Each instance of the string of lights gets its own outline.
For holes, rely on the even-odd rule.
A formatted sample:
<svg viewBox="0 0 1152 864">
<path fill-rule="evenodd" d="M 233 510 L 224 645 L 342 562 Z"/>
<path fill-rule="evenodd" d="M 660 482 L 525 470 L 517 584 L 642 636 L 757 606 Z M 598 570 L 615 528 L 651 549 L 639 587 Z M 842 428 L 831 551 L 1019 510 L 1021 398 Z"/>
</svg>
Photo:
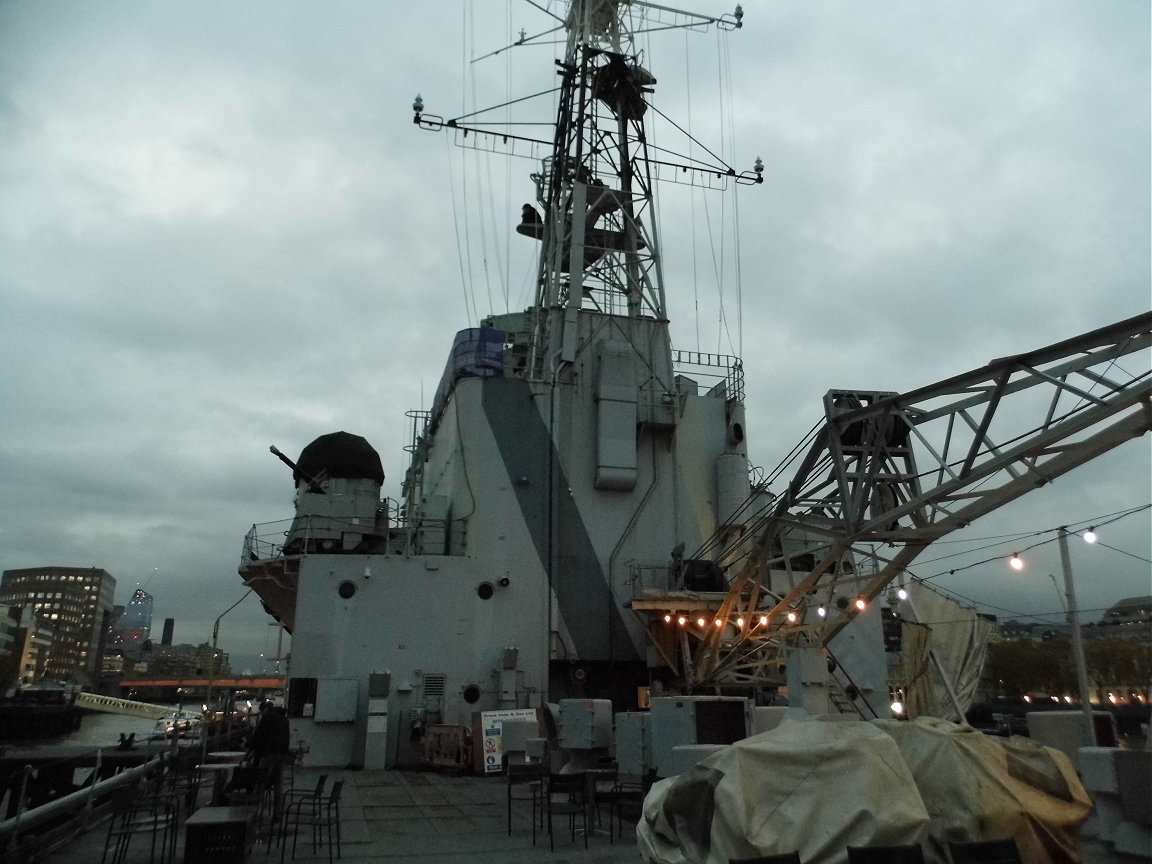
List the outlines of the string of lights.
<svg viewBox="0 0 1152 864">
<path fill-rule="evenodd" d="M 1024 536 L 1043 536 L 1050 533 L 1055 536 L 1015 549 L 1009 559 L 1009 565 L 1015 570 L 1023 570 L 1024 564 L 1022 553 L 1059 541 L 1060 532 L 1077 533 L 1083 532 L 1083 536 L 1086 542 L 1099 544 L 1096 528 L 1101 528 L 1127 517 L 1151 509 L 1152 504 L 1144 504 L 1115 514 L 1101 521 L 1085 522 L 1036 531 Z M 930 576 L 920 577 L 921 581 L 927 582 L 1000 560 L 1003 555 L 995 555 L 966 565 L 938 572 Z M 961 553 L 957 553 L 923 562 L 932 563 L 992 547 L 1006 545 L 999 543 Z M 1141 560 L 1147 560 L 1136 554 L 1115 550 Z"/>
</svg>

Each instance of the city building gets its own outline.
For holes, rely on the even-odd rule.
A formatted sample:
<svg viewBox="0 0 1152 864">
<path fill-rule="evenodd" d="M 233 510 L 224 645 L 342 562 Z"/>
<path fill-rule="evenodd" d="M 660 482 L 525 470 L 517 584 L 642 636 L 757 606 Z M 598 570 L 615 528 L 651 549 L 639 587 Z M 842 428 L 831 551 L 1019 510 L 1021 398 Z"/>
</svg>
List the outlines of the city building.
<svg viewBox="0 0 1152 864">
<path fill-rule="evenodd" d="M 154 646 L 146 671 L 138 664 L 136 670 L 137 677 L 146 673 L 148 677 L 179 678 L 204 678 L 230 675 L 232 671 L 230 666 L 228 654 L 218 649 L 215 652 L 216 662 L 212 661 L 213 649 L 210 643 L 203 643 L 199 645 L 183 644 Z"/>
<path fill-rule="evenodd" d="M 118 650 L 125 658 L 140 659 L 145 644 L 150 639 L 153 608 L 153 596 L 138 587 L 113 626 L 113 640 L 109 647 Z"/>
<path fill-rule="evenodd" d="M 113 606 L 115 579 L 104 569 L 48 566 L 4 571 L 0 580 L 0 604 L 24 606 L 38 622 L 37 629 L 46 630 L 39 638 L 42 646 L 47 636 L 51 641 L 41 677 L 62 681 L 89 681 L 99 669 L 103 645 L 102 637 Z"/>
</svg>

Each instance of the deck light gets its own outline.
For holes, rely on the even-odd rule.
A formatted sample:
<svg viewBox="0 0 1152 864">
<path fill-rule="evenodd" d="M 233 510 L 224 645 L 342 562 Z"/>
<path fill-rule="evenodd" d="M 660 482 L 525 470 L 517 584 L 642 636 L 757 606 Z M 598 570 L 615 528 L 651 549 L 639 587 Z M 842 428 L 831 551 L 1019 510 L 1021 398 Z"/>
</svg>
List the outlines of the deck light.
<svg viewBox="0 0 1152 864">
<path fill-rule="evenodd" d="M 825 606 L 821 605 L 817 608 L 817 613 L 820 618 L 825 618 L 827 614 L 827 610 L 826 610 Z"/>
<path fill-rule="evenodd" d="M 686 616 L 681 615 L 677 618 L 679 626 L 685 626 L 687 622 Z"/>
<path fill-rule="evenodd" d="M 1092 544 L 1097 542 L 1098 538 L 1093 525 L 1082 535 L 1085 542 Z"/>
<path fill-rule="evenodd" d="M 863 597 L 859 597 L 854 601 L 855 608 L 859 611 L 864 611 L 867 606 L 867 600 Z"/>
<path fill-rule="evenodd" d="M 901 600 L 907 600 L 908 596 L 908 591 L 902 586 L 897 589 L 897 597 Z"/>
<path fill-rule="evenodd" d="M 1019 553 L 1014 552 L 1009 560 L 1009 565 L 1013 570 L 1020 571 L 1024 569 L 1024 561 L 1019 555 Z"/>
<path fill-rule="evenodd" d="M 738 617 L 735 623 L 738 628 L 743 628 L 745 623 L 743 617 Z"/>
<path fill-rule="evenodd" d="M 795 623 L 797 619 L 797 614 L 794 610 L 790 610 L 787 614 L 787 620 L 791 623 Z"/>
<path fill-rule="evenodd" d="M 760 626 L 767 626 L 768 622 L 768 615 L 761 615 L 759 620 Z"/>
<path fill-rule="evenodd" d="M 672 619 L 672 615 L 671 613 L 667 613 L 664 615 L 664 619 L 665 623 L 671 623 Z"/>
<path fill-rule="evenodd" d="M 706 625 L 706 621 L 704 617 L 700 616 L 697 620 L 697 625 L 702 628 Z"/>
</svg>

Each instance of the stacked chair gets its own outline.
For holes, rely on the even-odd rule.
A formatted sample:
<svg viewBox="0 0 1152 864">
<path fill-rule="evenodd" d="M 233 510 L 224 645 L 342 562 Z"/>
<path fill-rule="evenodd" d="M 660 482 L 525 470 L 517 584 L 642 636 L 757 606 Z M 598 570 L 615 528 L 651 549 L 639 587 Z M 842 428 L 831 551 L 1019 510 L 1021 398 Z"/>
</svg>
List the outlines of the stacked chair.
<svg viewBox="0 0 1152 864">
<path fill-rule="evenodd" d="M 161 792 L 157 793 L 142 784 L 120 789 L 113 801 L 113 810 L 100 864 L 118 864 L 126 859 L 133 837 L 147 834 L 150 850 L 149 861 L 153 864 L 170 864 L 174 861 L 176 842 L 179 826 L 179 797 Z"/>
<path fill-rule="evenodd" d="M 284 812 L 281 835 L 281 861 L 284 861 L 287 850 L 287 831 L 292 831 L 292 859 L 296 857 L 298 836 L 302 828 L 311 831 L 312 848 L 313 854 L 323 845 L 327 844 L 329 864 L 334 860 L 333 850 L 335 849 L 335 858 L 341 857 L 340 801 L 344 780 L 338 780 L 333 783 L 329 796 L 325 798 L 320 795 L 311 795 L 297 799 L 287 806 Z"/>
</svg>

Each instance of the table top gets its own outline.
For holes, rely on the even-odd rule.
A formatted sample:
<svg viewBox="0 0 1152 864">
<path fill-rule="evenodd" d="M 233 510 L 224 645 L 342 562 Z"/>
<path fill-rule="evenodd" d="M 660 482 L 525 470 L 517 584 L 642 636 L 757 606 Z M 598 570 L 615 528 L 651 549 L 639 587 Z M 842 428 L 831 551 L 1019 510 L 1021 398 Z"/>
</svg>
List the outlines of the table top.
<svg viewBox="0 0 1152 864">
<path fill-rule="evenodd" d="M 256 808 L 239 806 L 205 806 L 194 812 L 186 821 L 185 825 L 198 825 L 246 822 L 253 818 L 256 812 Z"/>
</svg>

